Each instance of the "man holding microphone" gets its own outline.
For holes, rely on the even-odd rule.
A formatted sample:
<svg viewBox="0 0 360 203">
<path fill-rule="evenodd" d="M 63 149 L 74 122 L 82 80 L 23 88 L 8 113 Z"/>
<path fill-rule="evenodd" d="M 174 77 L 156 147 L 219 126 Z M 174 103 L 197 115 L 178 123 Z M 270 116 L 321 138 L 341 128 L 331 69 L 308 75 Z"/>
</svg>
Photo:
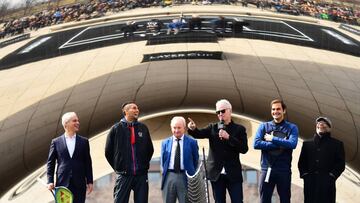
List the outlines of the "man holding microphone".
<svg viewBox="0 0 360 203">
<path fill-rule="evenodd" d="M 232 106 L 229 101 L 225 99 L 222 99 L 216 102 L 216 112 L 219 122 L 215 123 L 210 123 L 206 128 L 198 129 L 194 121 L 190 118 L 189 118 L 188 129 L 189 127 L 188 133 L 195 138 L 205 139 L 205 138 L 209 139 L 209 152 L 206 166 L 207 170 L 207 177 L 211 182 L 213 190 L 213 195 L 216 203 L 226 203 L 226 189 L 228 190 L 232 203 L 243 203 L 242 173 L 242 169 L 239 157 L 240 153 L 245 154 L 248 150 L 246 129 L 242 125 L 234 123 L 231 118 L 232 110 Z"/>
</svg>

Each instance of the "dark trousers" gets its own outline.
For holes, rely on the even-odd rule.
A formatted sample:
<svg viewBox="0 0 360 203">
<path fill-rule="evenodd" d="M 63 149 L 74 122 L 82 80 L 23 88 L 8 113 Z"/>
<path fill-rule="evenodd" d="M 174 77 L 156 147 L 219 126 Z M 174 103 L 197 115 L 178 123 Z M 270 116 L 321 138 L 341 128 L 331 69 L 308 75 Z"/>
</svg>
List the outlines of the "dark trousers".
<svg viewBox="0 0 360 203">
<path fill-rule="evenodd" d="M 336 187 L 335 178 L 326 173 L 322 173 L 318 174 L 309 174 L 304 177 L 304 202 L 307 203 L 320 203 L 318 202 L 335 203 L 336 201 Z"/>
<path fill-rule="evenodd" d="M 114 190 L 114 202 L 117 203 L 128 203 L 131 190 L 135 191 L 134 192 L 134 203 L 147 203 L 148 201 L 148 189 L 149 191 L 148 182 L 148 178 L 147 174 L 143 175 L 136 176 L 128 175 L 130 176 L 122 175 L 118 175 L 115 185 Z"/>
<path fill-rule="evenodd" d="M 70 183 L 68 187 L 68 188 L 73 194 L 73 203 L 84 203 L 86 198 L 86 185 L 85 185 L 81 187 L 75 185 L 72 178 L 70 179 Z"/>
<path fill-rule="evenodd" d="M 290 203 L 291 193 L 291 173 L 289 172 L 273 172 L 272 170 L 268 183 L 264 182 L 266 175 L 266 171 L 261 171 L 260 182 L 260 188 L 259 188 L 261 203 L 271 203 L 271 200 L 275 186 L 276 186 L 278 194 L 279 194 L 280 200 L 281 203 Z"/>
<path fill-rule="evenodd" d="M 215 203 L 226 203 L 226 189 L 227 189 L 232 203 L 242 203 L 243 201 L 243 193 L 242 182 L 233 182 L 226 176 L 228 175 L 221 174 L 218 179 L 217 181 L 211 181 L 213 191 L 213 195 L 215 200 Z"/>
</svg>

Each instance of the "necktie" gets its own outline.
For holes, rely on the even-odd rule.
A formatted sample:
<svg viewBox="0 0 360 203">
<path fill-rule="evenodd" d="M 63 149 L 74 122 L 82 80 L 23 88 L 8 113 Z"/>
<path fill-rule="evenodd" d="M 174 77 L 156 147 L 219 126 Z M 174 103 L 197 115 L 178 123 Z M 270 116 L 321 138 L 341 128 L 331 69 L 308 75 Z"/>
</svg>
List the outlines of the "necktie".
<svg viewBox="0 0 360 203">
<path fill-rule="evenodd" d="M 174 169 L 175 172 L 178 173 L 179 173 L 181 169 L 180 166 L 180 142 L 179 144 L 180 139 L 176 139 L 177 143 L 175 154 Z"/>
</svg>

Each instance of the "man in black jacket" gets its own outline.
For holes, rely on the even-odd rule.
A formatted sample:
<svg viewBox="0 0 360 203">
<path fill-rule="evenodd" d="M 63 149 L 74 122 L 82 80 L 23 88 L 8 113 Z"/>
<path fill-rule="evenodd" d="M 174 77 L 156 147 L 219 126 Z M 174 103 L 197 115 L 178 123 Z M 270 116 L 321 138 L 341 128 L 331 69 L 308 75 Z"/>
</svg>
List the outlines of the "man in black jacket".
<svg viewBox="0 0 360 203">
<path fill-rule="evenodd" d="M 302 148 L 298 164 L 298 166 L 300 173 L 300 177 L 304 179 L 304 203 L 335 203 L 336 199 L 336 194 L 335 181 L 345 169 L 345 156 L 343 142 L 331 137 L 331 132 L 332 124 L 329 118 L 325 117 L 320 117 L 316 119 L 316 133 L 314 136 L 313 140 L 307 141 L 304 142 Z"/>
<path fill-rule="evenodd" d="M 124 115 L 123 119 L 112 127 L 108 135 L 105 147 L 105 155 L 108 162 L 117 174 L 117 177 L 114 189 L 114 203 L 125 203 L 129 201 L 129 196 L 132 189 L 134 192 L 134 203 L 148 203 L 148 177 L 147 177 L 150 161 L 153 154 L 154 150 L 149 131 L 146 125 L 137 121 L 139 113 L 138 106 L 133 102 L 128 102 L 123 104 L 122 108 Z"/>
<path fill-rule="evenodd" d="M 196 138 L 205 138 L 209 139 L 209 151 L 207 163 L 207 172 L 208 178 L 211 182 L 213 190 L 213 195 L 216 203 L 226 203 L 226 188 L 228 190 L 232 203 L 243 203 L 242 173 L 242 169 L 239 157 L 240 153 L 245 154 L 248 150 L 246 129 L 242 125 L 234 123 L 231 118 L 232 106 L 228 100 L 223 99 L 216 102 L 216 111 L 219 121 L 218 123 L 211 123 L 206 128 L 200 129 L 197 128 L 195 122 L 189 117 L 188 129 L 189 134 Z"/>
</svg>

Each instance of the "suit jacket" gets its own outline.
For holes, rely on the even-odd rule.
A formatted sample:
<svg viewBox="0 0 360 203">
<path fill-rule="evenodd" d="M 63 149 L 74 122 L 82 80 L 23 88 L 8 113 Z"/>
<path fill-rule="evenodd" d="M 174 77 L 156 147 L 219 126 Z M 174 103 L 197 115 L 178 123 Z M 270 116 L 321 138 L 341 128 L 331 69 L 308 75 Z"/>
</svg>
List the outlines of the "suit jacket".
<svg viewBox="0 0 360 203">
<path fill-rule="evenodd" d="M 194 175 L 196 171 L 198 163 L 199 158 L 198 149 L 198 145 L 196 140 L 187 135 L 184 135 L 183 138 L 183 160 L 184 170 L 190 175 Z M 172 148 L 173 140 L 173 136 L 171 136 L 163 141 L 162 143 L 161 150 L 161 166 L 163 170 L 161 188 L 162 190 L 167 176 L 167 169 L 168 171 L 170 161 Z M 186 176 L 183 177 L 186 179 Z"/>
<path fill-rule="evenodd" d="M 189 134 L 196 138 L 205 138 L 209 139 L 209 152 L 207 161 L 206 165 L 207 169 L 207 173 L 208 179 L 212 181 L 217 181 L 224 166 L 225 171 L 230 181 L 235 182 L 242 182 L 242 168 L 239 155 L 241 153 L 245 154 L 248 150 L 247 138 L 246 129 L 241 125 L 234 123 L 232 120 L 225 128 L 226 131 L 230 136 L 228 140 L 220 140 L 219 135 L 218 123 L 213 123 L 209 124 L 206 128 L 200 129 L 188 130 Z"/>
<path fill-rule="evenodd" d="M 63 186 L 68 187 L 70 183 L 70 178 L 72 178 L 75 187 L 79 188 L 86 189 L 86 184 L 93 183 L 92 165 L 92 161 L 90 155 L 90 151 L 89 142 L 86 138 L 76 135 L 76 140 L 74 152 L 72 158 L 71 158 L 66 145 L 65 135 L 62 135 L 52 140 L 49 152 L 47 163 L 47 171 L 48 183 L 54 183 L 54 169 L 57 162 L 56 173 L 56 182 L 55 186 Z M 76 190 L 71 192 L 76 193 Z"/>
</svg>

